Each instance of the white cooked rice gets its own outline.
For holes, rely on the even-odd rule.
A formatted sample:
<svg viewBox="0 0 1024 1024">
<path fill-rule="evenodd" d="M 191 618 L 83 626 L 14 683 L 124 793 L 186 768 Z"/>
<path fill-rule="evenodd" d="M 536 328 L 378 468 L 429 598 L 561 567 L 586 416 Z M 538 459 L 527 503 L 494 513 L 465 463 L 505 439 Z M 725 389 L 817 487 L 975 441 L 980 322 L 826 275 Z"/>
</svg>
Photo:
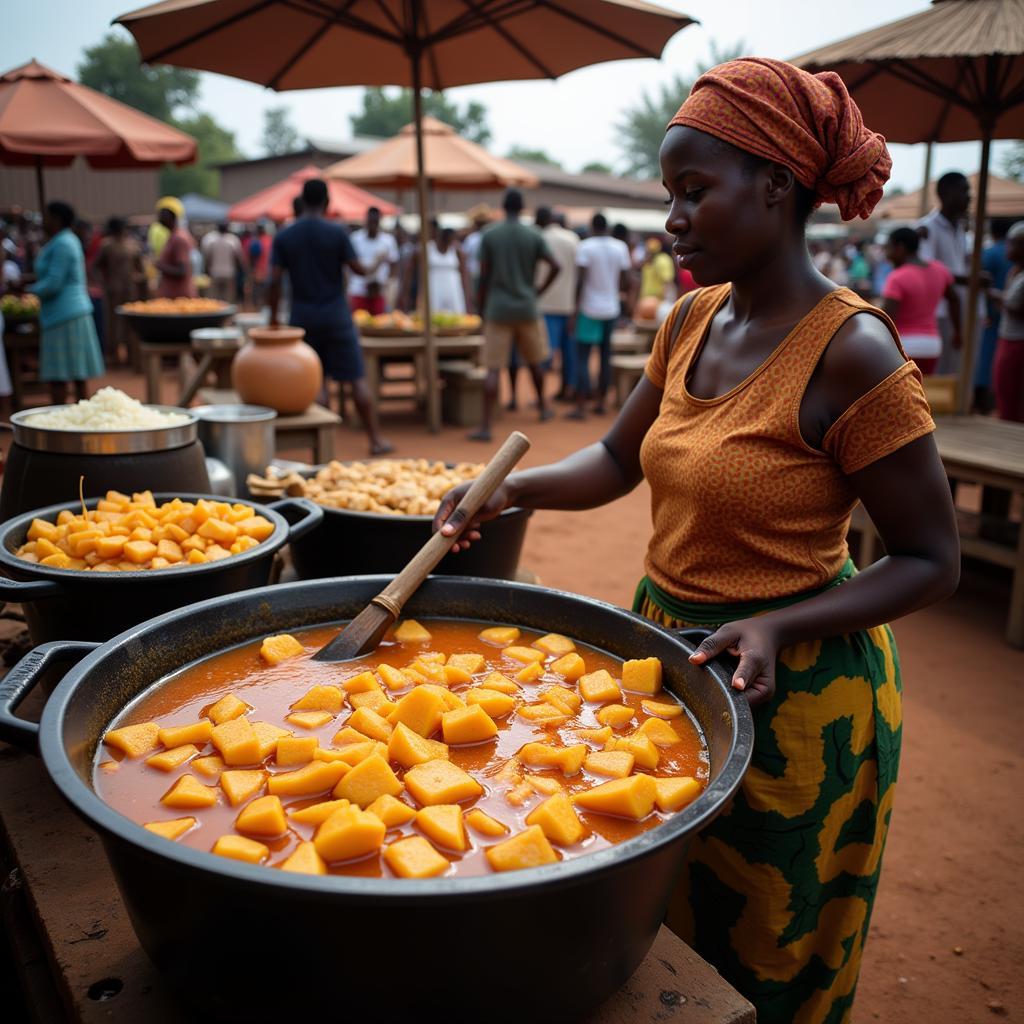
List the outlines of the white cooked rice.
<svg viewBox="0 0 1024 1024">
<path fill-rule="evenodd" d="M 189 417 L 182 413 L 164 413 L 145 405 L 116 388 L 104 387 L 91 398 L 59 409 L 26 417 L 24 422 L 26 426 L 59 430 L 76 431 L 128 430 L 167 427 L 187 422 Z"/>
</svg>

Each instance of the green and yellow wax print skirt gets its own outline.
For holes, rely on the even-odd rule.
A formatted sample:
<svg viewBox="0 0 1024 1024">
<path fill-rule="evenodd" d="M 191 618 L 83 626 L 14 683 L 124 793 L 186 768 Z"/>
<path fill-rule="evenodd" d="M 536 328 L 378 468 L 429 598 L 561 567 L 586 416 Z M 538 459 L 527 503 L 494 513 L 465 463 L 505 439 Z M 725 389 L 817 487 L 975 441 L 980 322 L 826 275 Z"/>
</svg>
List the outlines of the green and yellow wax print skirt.
<svg viewBox="0 0 1024 1024">
<path fill-rule="evenodd" d="M 756 1006 L 759 1024 L 836 1024 L 849 1020 L 889 823 L 901 745 L 901 686 L 897 651 L 888 625 L 869 630 L 791 646 L 778 653 L 775 697 L 754 710 L 755 743 L 750 767 L 731 805 L 691 842 L 666 923 Z M 637 590 L 633 610 L 666 627 L 702 626 L 711 628 L 803 600 L 820 590 L 787 600 L 726 607 L 681 603 L 644 577 Z M 823 590 L 843 583 L 854 571 L 851 563 Z"/>
</svg>

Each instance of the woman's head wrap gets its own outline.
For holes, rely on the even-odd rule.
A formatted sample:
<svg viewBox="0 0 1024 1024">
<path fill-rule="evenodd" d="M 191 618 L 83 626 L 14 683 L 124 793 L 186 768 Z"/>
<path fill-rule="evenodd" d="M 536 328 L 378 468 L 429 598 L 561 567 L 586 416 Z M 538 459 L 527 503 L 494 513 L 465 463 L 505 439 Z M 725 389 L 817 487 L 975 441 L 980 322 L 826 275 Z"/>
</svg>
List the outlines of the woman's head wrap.
<svg viewBox="0 0 1024 1024">
<path fill-rule="evenodd" d="M 818 203 L 835 202 L 843 219 L 867 218 L 882 195 L 882 187 L 888 179 L 892 162 L 883 137 L 865 128 L 861 114 L 841 78 L 831 71 L 813 75 L 783 61 L 761 58 L 744 58 L 721 64 L 701 76 L 669 125 L 688 125 L 730 143 L 740 149 L 790 168 L 799 182 L 815 193 Z"/>
</svg>

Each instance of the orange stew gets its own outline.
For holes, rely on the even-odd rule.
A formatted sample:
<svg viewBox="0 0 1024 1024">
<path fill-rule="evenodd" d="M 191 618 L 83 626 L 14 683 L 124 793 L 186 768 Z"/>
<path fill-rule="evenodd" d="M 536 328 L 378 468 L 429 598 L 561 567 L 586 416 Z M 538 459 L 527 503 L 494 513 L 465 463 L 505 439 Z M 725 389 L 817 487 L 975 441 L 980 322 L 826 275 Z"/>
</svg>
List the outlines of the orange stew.
<svg viewBox="0 0 1024 1024">
<path fill-rule="evenodd" d="M 472 875 L 538 865 L 597 851 L 652 828 L 695 799 L 706 785 L 709 759 L 698 725 L 674 695 L 661 688 L 661 664 L 653 658 L 624 662 L 562 636 L 470 622 L 405 620 L 372 656 L 340 665 L 309 660 L 336 632 L 335 626 L 270 638 L 209 657 L 165 681 L 116 719 L 98 751 L 94 779 L 99 795 L 122 814 L 171 840 L 234 858 L 295 871 L 381 877 Z"/>
</svg>

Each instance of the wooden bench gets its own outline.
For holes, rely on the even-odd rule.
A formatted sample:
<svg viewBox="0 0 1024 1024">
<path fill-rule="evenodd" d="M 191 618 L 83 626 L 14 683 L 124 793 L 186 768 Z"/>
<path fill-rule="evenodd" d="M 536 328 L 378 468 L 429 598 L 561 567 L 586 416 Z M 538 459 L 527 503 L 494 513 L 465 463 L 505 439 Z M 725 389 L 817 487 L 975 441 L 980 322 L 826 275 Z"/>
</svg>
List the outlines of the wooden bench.
<svg viewBox="0 0 1024 1024">
<path fill-rule="evenodd" d="M 1019 496 L 1017 501 L 1024 501 L 1024 425 L 978 416 L 939 417 L 936 421 L 935 444 L 954 489 L 957 482 L 976 484 L 984 488 Z M 1006 515 L 995 517 L 985 514 L 984 507 L 981 515 L 957 508 L 958 531 L 963 555 L 1009 569 L 1012 575 L 1005 640 L 1012 646 L 1024 648 L 1024 526 L 1010 521 Z M 859 541 L 858 567 L 863 568 L 884 553 L 877 531 L 863 507 L 858 505 L 853 514 L 850 531 Z"/>
<path fill-rule="evenodd" d="M 613 375 L 616 403 L 619 407 L 623 405 L 631 392 L 642 377 L 649 357 L 647 353 L 613 354 L 609 360 Z"/>
</svg>

